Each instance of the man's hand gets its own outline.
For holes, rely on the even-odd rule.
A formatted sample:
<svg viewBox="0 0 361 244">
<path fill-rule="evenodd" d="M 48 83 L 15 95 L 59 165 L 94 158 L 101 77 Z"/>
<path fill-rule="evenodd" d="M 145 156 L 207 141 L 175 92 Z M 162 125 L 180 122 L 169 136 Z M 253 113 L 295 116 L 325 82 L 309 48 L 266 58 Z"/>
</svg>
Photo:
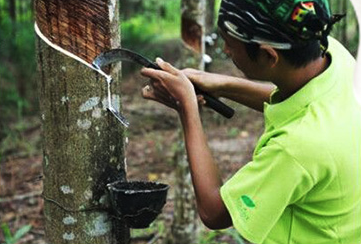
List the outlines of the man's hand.
<svg viewBox="0 0 361 244">
<path fill-rule="evenodd" d="M 220 96 L 222 82 L 225 78 L 225 76 L 223 75 L 206 72 L 190 68 L 188 68 L 183 70 L 182 69 L 182 73 L 186 75 L 188 79 L 190 79 L 192 83 L 196 84 L 200 89 L 216 97 Z"/>
<path fill-rule="evenodd" d="M 158 65 L 162 68 L 162 70 L 158 70 L 147 68 L 143 68 L 140 73 L 144 76 L 151 78 L 150 85 L 143 88 L 142 93 L 144 98 L 153 100 L 161 103 L 167 106 L 177 110 L 179 112 L 184 109 L 190 107 L 197 107 L 197 97 L 194 88 L 192 84 L 185 74 L 168 63 L 157 57 L 156 61 Z"/>
</svg>

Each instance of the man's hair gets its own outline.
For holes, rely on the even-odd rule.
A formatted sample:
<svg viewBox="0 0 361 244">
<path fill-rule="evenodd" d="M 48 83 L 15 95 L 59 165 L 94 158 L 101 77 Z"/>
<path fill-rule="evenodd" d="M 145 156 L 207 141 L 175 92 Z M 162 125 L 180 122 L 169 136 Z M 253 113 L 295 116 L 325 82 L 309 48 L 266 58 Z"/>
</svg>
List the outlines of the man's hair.
<svg viewBox="0 0 361 244">
<path fill-rule="evenodd" d="M 299 48 L 295 48 L 288 50 L 283 50 L 277 49 L 277 52 L 281 54 L 286 60 L 289 64 L 296 68 L 300 68 L 306 66 L 306 65 L 320 57 L 322 53 L 319 40 L 316 40 L 311 41 L 305 46 Z M 256 43 L 244 43 L 245 45 L 246 51 L 248 55 L 251 60 L 256 61 L 260 50 L 260 45 Z"/>
</svg>

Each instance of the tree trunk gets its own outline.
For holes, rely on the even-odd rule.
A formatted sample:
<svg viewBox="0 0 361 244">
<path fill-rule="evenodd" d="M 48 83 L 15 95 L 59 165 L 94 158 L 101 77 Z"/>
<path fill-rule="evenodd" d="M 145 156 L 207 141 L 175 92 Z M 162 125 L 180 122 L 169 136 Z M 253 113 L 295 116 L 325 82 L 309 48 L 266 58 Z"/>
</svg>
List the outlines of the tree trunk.
<svg viewBox="0 0 361 244">
<path fill-rule="evenodd" d="M 18 18 L 20 23 L 24 21 L 24 10 L 23 12 L 24 8 L 23 7 L 26 0 L 22 0 L 21 2 L 18 2 L 17 7 Z"/>
<path fill-rule="evenodd" d="M 106 189 L 107 184 L 116 180 L 125 180 L 126 176 L 124 161 L 124 129 L 111 114 L 106 111 L 107 103 L 107 82 L 95 72 L 83 64 L 59 52 L 46 44 L 42 39 L 38 38 L 37 43 L 37 55 L 39 72 L 38 87 L 42 122 L 44 187 L 43 192 L 44 201 L 45 229 L 47 242 L 52 244 L 69 243 L 96 244 L 124 244 L 129 242 L 129 232 L 124 223 L 112 214 Z M 75 0 L 64 1 L 52 0 L 35 0 L 36 21 L 42 34 L 53 43 L 59 46 L 89 62 L 100 52 L 120 45 L 118 13 L 118 2 L 113 0 L 85 0 L 81 1 Z M 113 93 L 119 94 L 119 66 L 109 70 L 115 81 L 112 85 Z M 118 95 L 112 95 L 113 105 L 120 106 L 120 99 Z"/>
<path fill-rule="evenodd" d="M 343 45 L 347 46 L 348 42 L 347 35 L 347 21 L 349 18 L 347 15 L 340 23 L 340 32 L 339 39 L 342 44 L 343 42 Z M 339 1 L 340 7 L 340 13 L 347 13 L 348 7 L 348 1 L 350 0 L 341 0 Z"/>
<path fill-rule="evenodd" d="M 11 19 L 11 21 L 15 23 L 16 21 L 16 0 L 9 0 L 9 15 Z"/>
<path fill-rule="evenodd" d="M 194 241 L 198 239 L 198 215 L 196 209 L 194 198 L 194 194 L 189 167 L 186 156 L 184 143 L 180 141 L 174 156 L 174 161 L 176 165 L 175 174 L 175 184 L 174 188 L 175 192 L 174 203 L 174 217 L 170 232 L 167 239 L 167 243 L 172 244 L 182 244 L 197 243 Z M 182 136 L 182 131 L 178 132 L 180 139 Z"/>
<path fill-rule="evenodd" d="M 32 15 L 30 16 L 34 16 L 34 0 L 29 0 L 32 2 L 30 3 L 31 9 L 31 13 Z"/>
<path fill-rule="evenodd" d="M 214 27 L 215 21 L 215 0 L 207 0 L 206 11 L 206 34 L 210 34 L 215 31 L 214 30 L 215 26 Z"/>
<path fill-rule="evenodd" d="M 122 19 L 126 20 L 132 17 L 137 13 L 141 12 L 142 10 L 142 5 L 141 0 L 122 0 L 120 4 L 121 10 L 122 8 L 121 15 Z"/>
<path fill-rule="evenodd" d="M 190 67 L 197 68 L 203 70 L 204 68 L 204 64 L 203 57 L 205 50 L 204 36 L 205 32 L 205 23 L 206 7 L 205 0 L 182 0 L 182 4 L 181 8 L 182 12 L 181 19 L 181 34 L 184 46 L 184 52 L 182 56 L 181 65 L 183 67 Z"/>
<path fill-rule="evenodd" d="M 181 244 L 195 243 L 198 238 L 198 216 L 196 212 L 196 208 L 194 198 L 193 187 L 189 170 L 188 162 L 187 162 L 184 143 L 180 143 L 178 149 L 175 154 L 176 176 L 174 214 L 174 219 L 172 225 L 170 236 L 168 239 L 168 243 Z M 182 0 L 182 26 L 181 31 L 184 47 L 183 52 L 181 55 L 181 63 L 180 68 L 189 67 L 200 69 L 204 69 L 203 57 L 205 48 L 204 42 L 205 26 L 205 0 Z M 179 130 L 179 137 L 182 138 L 182 134 Z"/>
<path fill-rule="evenodd" d="M 347 26 L 348 26 L 347 22 L 350 17 L 348 12 L 347 14 L 348 5 L 347 1 L 348 2 L 350 0 L 334 0 L 330 1 L 331 8 L 333 13 L 342 14 L 347 13 L 346 17 L 340 21 L 340 22 L 335 25 L 332 31 L 333 36 L 342 43 L 342 44 L 347 46 L 348 42 L 347 33 Z"/>
<path fill-rule="evenodd" d="M 12 26 L 11 29 L 11 39 L 13 40 L 12 43 L 15 43 L 16 33 L 16 0 L 10 0 L 9 3 L 9 14 Z M 14 51 L 13 49 L 15 48 L 15 44 L 12 44 L 11 48 L 12 50 L 10 51 Z"/>
<path fill-rule="evenodd" d="M 3 0 L 0 0 L 0 25 L 2 23 L 3 17 L 3 7 L 4 5 Z"/>
</svg>

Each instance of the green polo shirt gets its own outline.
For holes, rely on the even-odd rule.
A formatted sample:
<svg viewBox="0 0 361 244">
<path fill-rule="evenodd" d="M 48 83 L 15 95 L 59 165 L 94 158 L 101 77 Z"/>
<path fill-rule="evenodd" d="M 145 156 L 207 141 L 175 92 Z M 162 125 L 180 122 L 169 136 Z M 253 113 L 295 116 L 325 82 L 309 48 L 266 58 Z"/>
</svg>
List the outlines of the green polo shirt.
<svg viewBox="0 0 361 244">
<path fill-rule="evenodd" d="M 265 131 L 255 149 L 252 161 L 239 170 L 221 189 L 221 196 L 232 218 L 233 224 L 242 237 L 254 243 L 279 244 L 361 244 L 361 110 L 354 97 L 352 86 L 355 61 L 342 45 L 330 37 L 329 54 L 331 58 L 331 63 L 327 70 L 309 82 L 295 94 L 283 101 L 277 102 L 277 91 L 272 95 L 271 104 L 265 104 L 264 114 L 265 118 Z"/>
</svg>

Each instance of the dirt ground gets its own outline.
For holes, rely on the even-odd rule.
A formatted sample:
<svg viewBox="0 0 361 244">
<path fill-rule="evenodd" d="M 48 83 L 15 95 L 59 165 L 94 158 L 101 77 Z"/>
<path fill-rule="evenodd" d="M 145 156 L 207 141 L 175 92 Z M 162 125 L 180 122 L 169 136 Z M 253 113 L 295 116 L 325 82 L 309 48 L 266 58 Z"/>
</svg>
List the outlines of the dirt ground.
<svg viewBox="0 0 361 244">
<path fill-rule="evenodd" d="M 123 78 L 122 99 L 125 114 L 131 124 L 129 131 L 129 143 L 126 150 L 127 158 L 127 178 L 133 180 L 155 180 L 170 184 L 171 190 L 174 183 L 174 165 L 173 161 L 174 147 L 182 139 L 177 136 L 180 124 L 174 111 L 150 101 L 146 101 L 140 97 L 140 88 L 145 84 L 137 72 Z M 17 243 L 44 244 L 44 220 L 42 215 L 43 201 L 41 197 L 42 187 L 41 177 L 42 173 L 42 155 L 40 147 L 41 141 L 40 133 L 41 127 L 39 117 L 24 118 L 23 124 L 26 128 L 22 130 L 20 138 L 25 142 L 8 142 L 15 144 L 14 148 L 10 147 L 1 158 L 0 167 L 0 223 L 7 223 L 13 233 L 26 224 L 32 224 L 32 230 Z M 225 180 L 238 170 L 243 165 L 250 160 L 254 146 L 263 129 L 262 114 L 233 103 L 226 102 L 236 109 L 236 115 L 230 120 L 225 119 L 211 110 L 204 108 L 202 112 L 202 117 L 210 148 L 211 148 Z M 213 72 L 240 75 L 231 62 L 222 60 L 214 62 L 208 69 Z M 171 222 L 173 210 L 173 190 L 169 191 L 167 203 L 160 218 L 167 220 L 165 228 L 169 228 Z M 147 238 L 134 233 L 134 243 L 151 243 L 152 234 Z M 0 243 L 4 243 L 4 236 L 0 230 Z M 222 67 L 217 63 L 222 61 Z M 146 240 L 138 241 L 142 238 Z"/>
</svg>

